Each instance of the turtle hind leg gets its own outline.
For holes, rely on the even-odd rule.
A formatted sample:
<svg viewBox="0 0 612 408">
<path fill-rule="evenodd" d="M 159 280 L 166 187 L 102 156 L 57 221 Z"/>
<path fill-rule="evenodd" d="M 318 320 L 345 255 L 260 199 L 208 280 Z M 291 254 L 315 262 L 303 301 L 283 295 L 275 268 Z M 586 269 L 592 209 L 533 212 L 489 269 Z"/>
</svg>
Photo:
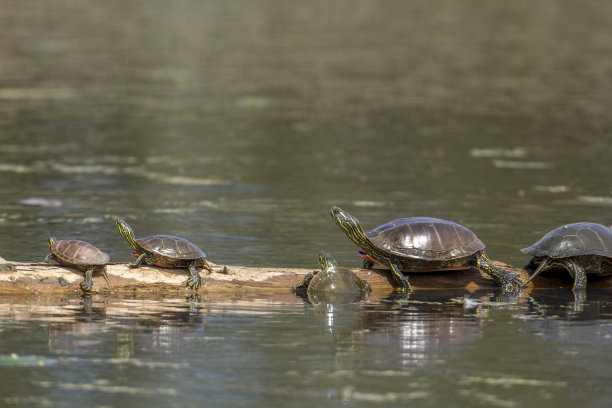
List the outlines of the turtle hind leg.
<svg viewBox="0 0 612 408">
<path fill-rule="evenodd" d="M 494 279 L 497 283 L 501 285 L 504 290 L 516 291 L 523 287 L 524 284 L 517 273 L 505 270 L 497 267 L 491 262 L 483 251 L 476 254 L 476 266 L 488 275 Z"/>
<path fill-rule="evenodd" d="M 190 262 L 187 267 L 189 272 L 189 275 L 187 279 L 187 286 L 192 289 L 197 291 L 202 285 L 202 279 L 199 273 L 196 268 L 196 261 L 192 262 Z"/>
<path fill-rule="evenodd" d="M 292 292 L 295 294 L 302 294 L 306 292 L 309 284 L 310 282 L 313 278 L 315 274 L 311 272 L 306 275 L 301 283 L 292 287 Z"/>
</svg>

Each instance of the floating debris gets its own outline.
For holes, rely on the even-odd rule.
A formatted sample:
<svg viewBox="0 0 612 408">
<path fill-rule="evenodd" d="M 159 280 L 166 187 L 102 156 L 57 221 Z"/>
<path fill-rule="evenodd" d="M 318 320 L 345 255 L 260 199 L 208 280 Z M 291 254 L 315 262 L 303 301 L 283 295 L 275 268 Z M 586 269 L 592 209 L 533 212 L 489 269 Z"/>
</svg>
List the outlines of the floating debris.
<svg viewBox="0 0 612 408">
<path fill-rule="evenodd" d="M 381 207 L 385 205 L 385 203 L 384 202 L 370 201 L 363 200 L 353 201 L 353 205 L 360 207 Z"/>
<path fill-rule="evenodd" d="M 480 158 L 494 158 L 498 157 L 511 158 L 523 158 L 527 156 L 527 150 L 520 147 L 510 149 L 496 148 L 476 148 L 470 149 L 469 156 Z"/>
<path fill-rule="evenodd" d="M 494 160 L 493 163 L 494 167 L 498 168 L 513 169 L 540 170 L 538 169 L 551 169 L 555 166 L 551 162 L 529 161 L 522 161 L 500 160 Z"/>
<path fill-rule="evenodd" d="M 150 395 L 154 394 L 161 395 L 178 395 L 178 390 L 171 388 L 142 388 L 119 385 L 113 385 L 107 380 L 99 379 L 89 383 L 77 383 L 61 382 L 43 381 L 33 382 L 37 385 L 43 388 L 56 390 L 61 389 L 69 391 L 93 391 L 118 394 L 139 395 Z"/>
<path fill-rule="evenodd" d="M 578 201 L 591 204 L 608 205 L 612 205 L 612 197 L 600 196 L 578 196 L 577 199 Z"/>
<path fill-rule="evenodd" d="M 245 108 L 262 108 L 266 107 L 269 103 L 268 99 L 264 97 L 254 96 L 244 96 L 246 97 L 239 98 L 237 102 L 238 106 Z"/>
<path fill-rule="evenodd" d="M 77 94 L 73 89 L 65 88 L 4 88 L 0 90 L 0 100 L 10 100 L 27 99 L 32 100 L 55 99 L 73 99 Z"/>
<path fill-rule="evenodd" d="M 538 185 L 532 187 L 533 190 L 539 192 L 545 192 L 557 194 L 560 193 L 565 193 L 570 192 L 571 188 L 569 186 L 561 185 L 554 185 L 548 186 L 542 185 Z"/>
<path fill-rule="evenodd" d="M 32 198 L 25 199 L 20 201 L 20 204 L 28 205 L 32 206 L 53 207 L 59 207 L 63 205 L 62 201 L 55 199 L 53 199 L 37 198 L 34 197 Z"/>
<path fill-rule="evenodd" d="M 463 378 L 459 381 L 459 385 L 483 384 L 506 387 L 518 385 L 523 386 L 528 386 L 541 387 L 545 386 L 560 387 L 565 387 L 569 384 L 565 381 L 558 381 L 542 380 L 513 377 L 491 377 L 472 376 Z"/>
<path fill-rule="evenodd" d="M 0 367 L 39 367 L 47 365 L 55 364 L 56 360 L 37 356 L 20 356 L 15 353 L 8 355 L 0 355 Z"/>
</svg>

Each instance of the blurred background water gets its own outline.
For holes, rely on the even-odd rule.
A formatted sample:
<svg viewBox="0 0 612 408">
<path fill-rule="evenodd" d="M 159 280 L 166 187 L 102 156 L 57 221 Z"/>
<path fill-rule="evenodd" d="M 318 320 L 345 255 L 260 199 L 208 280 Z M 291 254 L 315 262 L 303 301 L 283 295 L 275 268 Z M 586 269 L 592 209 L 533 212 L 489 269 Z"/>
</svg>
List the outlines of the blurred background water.
<svg viewBox="0 0 612 408">
<path fill-rule="evenodd" d="M 314 268 L 319 249 L 327 249 L 345 266 L 359 266 L 354 247 L 332 222 L 327 212 L 333 203 L 353 213 L 369 228 L 403 216 L 433 216 L 452 220 L 470 228 L 486 243 L 490 257 L 519 266 L 529 259 L 518 251 L 560 224 L 584 220 L 612 225 L 612 28 L 612 4 L 599 1 L 359 1 L 118 1 L 0 1 L 0 256 L 13 261 L 36 261 L 47 255 L 47 236 L 88 240 L 120 262 L 130 259 L 129 250 L 115 231 L 113 217 L 123 216 L 140 236 L 164 233 L 182 236 L 199 245 L 214 263 Z M 553 377 L 563 370 L 582 374 L 583 387 L 594 363 L 609 378 L 607 326 L 591 316 L 587 327 L 565 323 L 551 326 L 543 319 L 533 335 L 548 338 L 555 356 L 580 355 L 545 372 Z M 468 379 L 471 390 L 482 389 L 484 380 L 469 380 L 508 364 L 497 359 L 499 341 L 512 343 L 523 353 L 535 353 L 533 339 L 515 338 L 513 310 L 495 313 L 496 330 L 477 331 L 484 346 L 482 359 L 475 350 L 464 364 L 481 364 Z M 294 299 L 255 314 L 292 320 L 283 330 L 301 336 L 317 337 L 295 317 Z M 427 401 L 433 404 L 432 389 L 441 376 L 463 379 L 462 369 L 440 363 L 425 369 Z M 16 323 L 15 334 L 2 333 L 8 357 L 27 333 L 37 333 L 38 324 Z M 584 359 L 578 347 L 564 346 L 573 330 L 584 334 L 594 359 Z M 349 392 L 359 392 L 368 375 L 351 374 Z M 367 368 L 376 354 L 371 346 L 355 356 Z M 243 330 L 244 318 L 224 322 L 230 332 Z M 530 397 L 561 391 L 533 385 Z M 501 406 L 516 394 L 492 394 Z M 382 382 L 375 395 L 396 395 Z M 438 341 L 436 331 L 423 333 L 425 343 Z M 182 382 L 186 371 L 180 369 L 168 375 Z M 260 388 L 263 406 L 275 399 Z M 386 334 L 403 345 L 397 328 Z M 52 370 L 52 385 L 62 380 L 58 370 Z M 281 362 L 268 368 L 284 376 Z M 414 319 L 428 318 L 414 305 Z M 375 361 L 394 361 L 398 351 L 390 348 L 391 358 Z M 313 353 L 313 360 L 327 359 L 329 355 Z M 317 384 L 327 379 L 308 372 Z M 239 341 L 235 353 L 248 353 Z M 579 397 L 565 388 L 565 398 Z M 371 301 L 384 311 L 390 305 Z M 165 353 L 152 352 L 152 362 Z M 55 299 L 58 310 L 68 306 Z M 443 399 L 446 406 L 462 404 Z M 589 401 L 596 406 L 601 395 Z M 79 360 L 85 371 L 93 369 Z"/>
</svg>

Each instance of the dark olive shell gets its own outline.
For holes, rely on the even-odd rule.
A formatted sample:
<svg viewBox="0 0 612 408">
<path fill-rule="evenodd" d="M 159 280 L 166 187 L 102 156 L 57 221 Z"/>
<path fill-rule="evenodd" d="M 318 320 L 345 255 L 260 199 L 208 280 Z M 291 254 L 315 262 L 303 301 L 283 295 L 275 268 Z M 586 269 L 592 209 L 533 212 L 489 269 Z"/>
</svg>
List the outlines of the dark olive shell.
<svg viewBox="0 0 612 408">
<path fill-rule="evenodd" d="M 436 218 L 422 217 L 411 217 L 395 220 L 380 226 L 366 233 L 366 235 L 376 247 L 386 252 L 403 257 L 408 257 L 430 261 L 436 261 L 456 259 L 472 255 L 486 247 L 471 230 L 453 222 Z"/>
<path fill-rule="evenodd" d="M 612 229 L 600 224 L 587 222 L 581 222 L 579 223 L 567 224 L 557 228 L 544 235 L 541 239 L 531 246 L 523 249 L 522 252 L 537 257 L 545 256 L 559 258 L 586 255 L 598 255 L 612 258 Z"/>
<path fill-rule="evenodd" d="M 59 241 L 55 241 L 51 246 L 51 253 L 62 262 L 77 265 L 89 265 L 93 266 L 100 265 L 104 265 L 108 263 L 110 259 L 109 255 L 101 251 L 94 246 L 86 242 L 78 240 L 61 240 Z"/>
<path fill-rule="evenodd" d="M 179 237 L 164 235 L 157 235 L 135 240 L 144 250 L 169 258 L 182 259 L 194 259 L 206 257 L 206 254 L 195 245 L 187 240 Z"/>
</svg>

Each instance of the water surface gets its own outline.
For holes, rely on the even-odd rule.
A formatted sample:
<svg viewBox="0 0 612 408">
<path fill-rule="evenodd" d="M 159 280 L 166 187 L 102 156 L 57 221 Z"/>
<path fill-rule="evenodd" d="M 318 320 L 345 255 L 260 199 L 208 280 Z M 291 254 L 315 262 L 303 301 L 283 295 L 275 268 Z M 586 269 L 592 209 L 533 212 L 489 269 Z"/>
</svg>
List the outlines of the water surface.
<svg viewBox="0 0 612 408">
<path fill-rule="evenodd" d="M 598 1 L 353 1 L 115 1 L 0 1 L 0 256 L 13 261 L 35 261 L 47 255 L 47 236 L 88 240 L 120 262 L 130 259 L 129 249 L 114 230 L 113 217 L 122 216 L 140 236 L 164 233 L 182 236 L 199 245 L 215 263 L 313 268 L 320 249 L 329 250 L 343 266 L 359 266 L 354 247 L 334 225 L 327 212 L 335 204 L 356 215 L 367 229 L 403 216 L 433 216 L 452 220 L 470 228 L 485 242 L 490 257 L 520 266 L 528 260 L 519 250 L 562 223 L 587 221 L 612 225 L 612 75 L 612 5 Z M 25 297 L 4 302 L 1 348 L 3 405 L 64 406 L 88 402 L 101 406 L 200 406 L 203 400 L 215 406 L 328 403 L 332 405 L 413 404 L 421 406 L 609 406 L 610 352 L 607 292 L 587 292 L 587 305 L 575 305 L 568 291 L 499 306 L 494 294 L 483 295 L 489 304 L 465 307 L 464 294 L 417 293 L 406 303 L 379 300 L 327 310 L 313 309 L 292 298 L 243 299 L 228 303 L 203 291 L 200 303 L 178 299 L 94 299 L 89 307 L 79 298 Z"/>
</svg>

